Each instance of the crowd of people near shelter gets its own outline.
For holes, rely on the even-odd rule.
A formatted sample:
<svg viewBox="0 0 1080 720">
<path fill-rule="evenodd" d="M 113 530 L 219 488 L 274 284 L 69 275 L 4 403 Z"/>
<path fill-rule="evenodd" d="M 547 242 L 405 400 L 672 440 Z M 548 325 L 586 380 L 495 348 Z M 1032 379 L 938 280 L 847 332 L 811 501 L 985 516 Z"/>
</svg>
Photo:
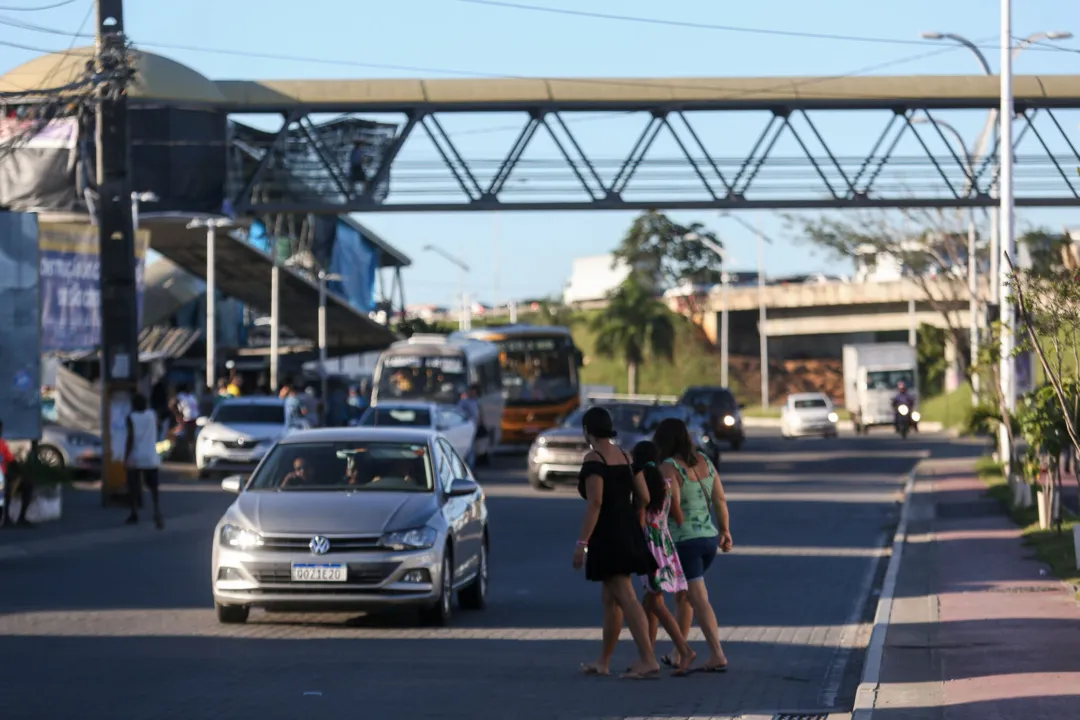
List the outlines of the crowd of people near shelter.
<svg viewBox="0 0 1080 720">
<path fill-rule="evenodd" d="M 660 662 L 682 675 L 694 672 L 726 672 L 729 663 L 720 644 L 718 624 L 703 578 L 718 553 L 732 550 L 728 509 L 722 484 L 713 462 L 696 450 L 687 425 L 677 418 L 664 419 L 657 428 L 653 440 L 639 443 L 630 456 L 616 445 L 612 417 L 606 409 L 594 406 L 583 415 L 583 431 L 591 450 L 585 457 L 579 477 L 579 492 L 588 504 L 573 558 L 574 568 L 584 568 L 587 579 L 602 585 L 603 633 L 599 659 L 581 666 L 582 674 L 606 676 L 625 619 L 640 656 L 620 677 L 639 680 L 660 678 Z M 705 663 L 695 666 L 696 653 L 686 641 L 695 615 L 710 650 Z M 661 624 L 675 645 L 675 652 L 656 660 L 655 649 L 657 631 Z M 641 576 L 646 595 L 640 604 L 631 578 Z M 676 611 L 674 616 L 665 604 L 664 594 L 675 594 Z"/>
</svg>

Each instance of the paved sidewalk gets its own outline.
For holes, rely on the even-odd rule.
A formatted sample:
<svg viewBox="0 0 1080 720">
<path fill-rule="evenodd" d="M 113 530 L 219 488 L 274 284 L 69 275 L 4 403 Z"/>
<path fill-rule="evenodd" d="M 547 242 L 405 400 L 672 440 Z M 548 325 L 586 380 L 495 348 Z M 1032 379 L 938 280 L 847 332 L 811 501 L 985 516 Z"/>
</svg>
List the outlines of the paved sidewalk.
<svg viewBox="0 0 1080 720">
<path fill-rule="evenodd" d="M 63 490 L 63 516 L 58 520 L 39 523 L 32 528 L 0 528 L 0 562 L 51 552 L 65 552 L 75 548 L 126 541 L 135 533 L 153 531 L 148 493 L 144 494 L 144 508 L 141 514 L 142 524 L 134 527 L 123 524 L 129 510 L 117 504 L 102 507 L 99 481 L 74 482 Z M 161 501 L 166 520 L 166 532 L 204 522 L 206 515 L 220 514 L 231 499 L 216 482 L 194 480 L 194 472 L 182 465 L 168 464 L 162 467 Z"/>
<path fill-rule="evenodd" d="M 972 463 L 946 461 L 923 464 L 909 508 L 909 525 L 896 590 L 872 718 L 876 720 L 1032 720 L 1080 717 L 1080 608 L 1071 589 L 1048 575 L 1023 544 L 1020 532 L 997 502 L 985 496 L 985 485 L 975 476 Z"/>
</svg>

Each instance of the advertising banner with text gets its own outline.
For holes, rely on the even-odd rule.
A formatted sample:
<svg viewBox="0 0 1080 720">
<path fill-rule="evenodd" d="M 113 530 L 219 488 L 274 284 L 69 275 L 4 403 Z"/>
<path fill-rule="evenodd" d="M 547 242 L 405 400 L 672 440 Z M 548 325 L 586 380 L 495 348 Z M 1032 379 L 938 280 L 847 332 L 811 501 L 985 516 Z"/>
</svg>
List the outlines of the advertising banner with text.
<svg viewBox="0 0 1080 720">
<path fill-rule="evenodd" d="M 100 345 L 101 331 L 101 319 L 99 273 L 100 265 L 98 228 L 87 224 L 63 223 L 42 223 L 39 232 L 41 299 L 42 304 L 41 327 L 43 352 L 92 350 Z M 136 278 L 140 321 L 141 325 L 143 290 L 143 273 L 149 240 L 149 232 L 140 230 L 135 239 Z"/>
</svg>

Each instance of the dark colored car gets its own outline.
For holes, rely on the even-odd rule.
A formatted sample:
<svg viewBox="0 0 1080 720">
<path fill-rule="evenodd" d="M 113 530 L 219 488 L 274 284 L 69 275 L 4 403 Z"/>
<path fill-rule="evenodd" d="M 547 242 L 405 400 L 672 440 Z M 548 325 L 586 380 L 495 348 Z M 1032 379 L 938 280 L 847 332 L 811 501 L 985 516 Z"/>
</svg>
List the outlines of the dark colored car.
<svg viewBox="0 0 1080 720">
<path fill-rule="evenodd" d="M 715 436 L 720 440 L 727 441 L 733 450 L 739 450 L 745 442 L 745 434 L 741 410 L 744 406 L 738 403 L 733 393 L 727 388 L 716 386 L 695 386 L 687 389 L 679 400 L 679 404 L 690 408 L 697 413 L 706 416 Z"/>
<path fill-rule="evenodd" d="M 582 433 L 582 416 L 591 405 L 586 405 L 569 414 L 560 426 L 541 433 L 528 452 L 528 479 L 533 488 L 543 490 L 552 489 L 556 484 L 576 481 L 584 456 L 589 450 Z M 614 428 L 618 432 L 617 443 L 628 454 L 639 441 L 651 440 L 660 421 L 673 417 L 684 421 L 692 428 L 696 445 L 716 461 L 719 457 L 703 445 L 701 434 L 694 426 L 694 416 L 691 409 L 677 404 L 663 404 L 629 401 L 593 403 L 606 408 L 612 414 Z"/>
</svg>

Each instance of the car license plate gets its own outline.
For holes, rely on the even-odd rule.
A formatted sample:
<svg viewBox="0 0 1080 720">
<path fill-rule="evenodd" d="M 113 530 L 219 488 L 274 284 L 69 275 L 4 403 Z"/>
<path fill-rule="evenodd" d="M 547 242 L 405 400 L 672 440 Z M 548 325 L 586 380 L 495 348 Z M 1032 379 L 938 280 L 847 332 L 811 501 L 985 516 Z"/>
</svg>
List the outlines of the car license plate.
<svg viewBox="0 0 1080 720">
<path fill-rule="evenodd" d="M 293 582 L 345 582 L 347 578 L 347 566 L 342 564 L 293 564 L 291 574 Z"/>
</svg>

